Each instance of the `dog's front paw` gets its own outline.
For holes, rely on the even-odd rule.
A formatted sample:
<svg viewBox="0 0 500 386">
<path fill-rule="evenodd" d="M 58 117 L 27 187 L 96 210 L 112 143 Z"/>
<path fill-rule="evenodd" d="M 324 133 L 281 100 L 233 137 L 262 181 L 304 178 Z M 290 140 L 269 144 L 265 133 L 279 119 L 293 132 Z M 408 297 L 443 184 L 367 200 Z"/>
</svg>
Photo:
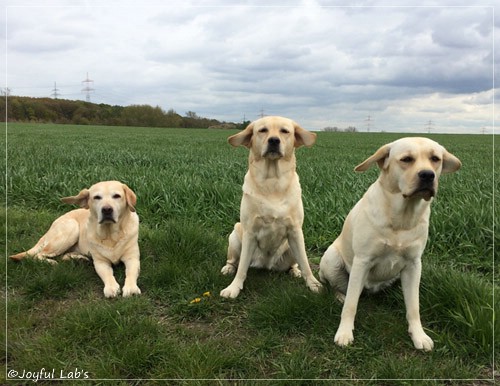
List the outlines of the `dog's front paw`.
<svg viewBox="0 0 500 386">
<path fill-rule="evenodd" d="M 232 284 L 220 292 L 220 296 L 224 298 L 236 298 L 239 294 L 241 290 L 239 287 L 233 284 Z"/>
<path fill-rule="evenodd" d="M 354 340 L 354 338 L 353 333 L 351 329 L 342 329 L 339 327 L 335 336 L 334 340 L 337 345 L 344 347 L 350 345 Z"/>
<path fill-rule="evenodd" d="M 306 281 L 306 283 L 307 287 L 313 292 L 317 293 L 321 291 L 323 287 L 321 283 L 316 279 L 313 277 Z"/>
<path fill-rule="evenodd" d="M 117 296 L 120 292 L 120 287 L 118 283 L 112 283 L 114 284 L 107 285 L 104 287 L 104 291 L 103 291 L 106 298 L 113 298 Z"/>
<path fill-rule="evenodd" d="M 231 264 L 227 264 L 221 269 L 221 273 L 224 275 L 227 275 L 234 274 L 234 273 L 236 270 L 235 266 Z"/>
<path fill-rule="evenodd" d="M 432 339 L 422 330 L 421 331 L 413 332 L 410 331 L 410 335 L 416 349 L 427 351 L 431 351 L 434 347 L 434 343 Z"/>
<path fill-rule="evenodd" d="M 141 291 L 139 287 L 135 284 L 133 285 L 125 285 L 122 290 L 123 296 L 124 297 L 128 297 L 134 295 L 140 295 L 141 293 Z"/>
</svg>

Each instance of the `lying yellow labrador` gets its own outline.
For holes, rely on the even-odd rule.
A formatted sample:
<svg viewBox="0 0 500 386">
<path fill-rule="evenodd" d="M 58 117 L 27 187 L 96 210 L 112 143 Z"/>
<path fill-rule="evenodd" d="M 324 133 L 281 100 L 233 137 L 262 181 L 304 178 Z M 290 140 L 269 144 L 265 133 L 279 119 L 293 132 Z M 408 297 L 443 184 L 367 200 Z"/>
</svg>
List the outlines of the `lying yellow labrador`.
<svg viewBox="0 0 500 386">
<path fill-rule="evenodd" d="M 314 145 L 316 134 L 309 132 L 290 119 L 276 116 L 268 116 L 252 122 L 245 130 L 228 138 L 228 142 L 235 147 L 242 145 L 250 149 L 249 160 L 249 168 L 244 180 L 243 193 L 240 210 L 240 222 L 236 224 L 229 238 L 227 262 L 220 272 L 226 275 L 236 272 L 235 278 L 229 286 L 220 292 L 220 296 L 227 298 L 236 298 L 242 290 L 249 266 L 281 271 L 289 270 L 296 277 L 304 276 L 307 286 L 316 293 L 321 286 L 312 273 L 307 258 L 302 230 L 302 225 L 304 216 L 299 179 L 295 169 L 295 147 Z"/>
<path fill-rule="evenodd" d="M 104 295 L 109 298 L 117 296 L 120 292 L 120 287 L 113 275 L 112 265 L 122 261 L 126 268 L 126 276 L 123 292 L 124 297 L 142 293 L 137 285 L 140 266 L 138 241 L 139 219 L 134 207 L 136 203 L 136 194 L 126 185 L 117 181 L 106 181 L 95 184 L 88 189 L 83 190 L 76 196 L 62 198 L 63 203 L 78 204 L 83 209 L 74 209 L 55 220 L 46 234 L 29 250 L 9 257 L 15 260 L 20 260 L 27 256 L 46 261 L 56 263 L 52 258 L 64 254 L 63 259 L 92 257 L 95 269 L 104 283 Z"/>
<path fill-rule="evenodd" d="M 347 216 L 341 234 L 327 250 L 320 263 L 320 279 L 328 282 L 340 292 L 339 296 L 344 302 L 340 323 L 334 341 L 341 346 L 345 346 L 353 342 L 354 320 L 360 295 L 364 287 L 375 292 L 400 278 L 406 306 L 409 331 L 415 347 L 427 351 L 433 350 L 433 341 L 423 330 L 420 319 L 419 304 L 419 285 L 421 273 L 421 256 L 427 242 L 431 200 L 437 191 L 439 174 L 455 172 L 461 167 L 461 161 L 436 142 L 426 138 L 403 138 L 381 147 L 370 157 L 354 169 L 358 171 L 365 171 L 374 163 L 379 164 L 380 176 L 369 188 Z"/>
</svg>

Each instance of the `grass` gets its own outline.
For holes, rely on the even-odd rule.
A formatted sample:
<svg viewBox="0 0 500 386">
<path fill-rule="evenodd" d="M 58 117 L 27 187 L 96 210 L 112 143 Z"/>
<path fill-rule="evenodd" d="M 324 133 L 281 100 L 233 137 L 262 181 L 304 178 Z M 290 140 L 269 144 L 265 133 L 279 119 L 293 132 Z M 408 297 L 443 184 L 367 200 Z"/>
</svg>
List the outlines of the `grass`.
<svg viewBox="0 0 500 386">
<path fill-rule="evenodd" d="M 55 266 L 27 260 L 18 263 L 6 260 L 1 263 L 7 279 L 3 296 L 6 300 L 5 361 L 7 370 L 28 371 L 53 370 L 57 373 L 86 372 L 93 384 L 117 378 L 116 384 L 140 384 L 142 379 L 192 380 L 193 384 L 231 383 L 228 379 L 272 379 L 274 384 L 290 384 L 295 380 L 363 379 L 365 384 L 392 384 L 391 380 L 423 380 L 418 384 L 436 384 L 430 379 L 448 380 L 446 384 L 461 384 L 460 379 L 493 380 L 494 352 L 498 347 L 498 301 L 492 295 L 498 284 L 494 279 L 493 238 L 498 246 L 498 232 L 493 233 L 493 192 L 499 192 L 498 179 L 493 187 L 493 148 L 491 136 L 431 135 L 463 161 L 463 167 L 458 173 L 443 176 L 432 211 L 429 240 L 423 259 L 424 269 L 421 286 L 421 313 L 424 326 L 435 341 L 435 350 L 429 354 L 416 351 L 408 335 L 403 300 L 399 284 L 378 295 L 363 295 L 358 309 L 354 345 L 344 349 L 332 343 L 340 318 L 341 306 L 328 288 L 319 296 L 308 291 L 303 282 L 283 274 L 251 269 L 242 294 L 232 302 L 217 295 L 232 280 L 218 273 L 224 263 L 228 236 L 239 216 L 241 186 L 247 163 L 247 150 L 231 148 L 226 142 L 227 131 L 46 125 L 8 124 L 7 173 L 2 185 L 7 187 L 9 209 L 1 209 L 2 223 L 7 219 L 7 255 L 31 247 L 56 217 L 71 208 L 58 201 L 100 180 L 116 179 L 126 182 L 138 195 L 137 211 L 140 217 L 141 274 L 138 282 L 143 294 L 137 298 L 104 300 L 101 283 L 89 261 L 62 262 Z M 297 154 L 306 217 L 304 227 L 307 250 L 315 272 L 319 258 L 339 233 L 346 214 L 378 174 L 375 168 L 359 175 L 352 169 L 383 144 L 401 136 L 394 134 L 319 133 L 317 144 L 309 149 L 298 149 Z M 116 279 L 123 284 L 124 266 L 115 267 Z M 14 384 L 33 382 L 16 378 Z"/>
</svg>

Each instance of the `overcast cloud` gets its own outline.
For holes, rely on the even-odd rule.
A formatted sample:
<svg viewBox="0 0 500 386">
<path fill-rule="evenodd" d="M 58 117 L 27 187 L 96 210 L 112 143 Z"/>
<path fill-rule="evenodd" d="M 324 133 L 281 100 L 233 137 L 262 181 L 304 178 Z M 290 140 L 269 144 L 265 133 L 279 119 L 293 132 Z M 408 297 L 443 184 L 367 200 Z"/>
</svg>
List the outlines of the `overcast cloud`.
<svg viewBox="0 0 500 386">
<path fill-rule="evenodd" d="M 0 64 L 5 76 L 4 86 L 10 87 L 13 95 L 44 97 L 52 95 L 55 81 L 61 98 L 86 99 L 82 91 L 87 72 L 93 81 L 90 101 L 115 105 L 146 104 L 174 110 L 183 115 L 191 110 L 202 116 L 227 121 L 253 120 L 261 114 L 289 116 L 310 129 L 321 129 L 327 126 L 354 126 L 365 132 L 369 127 L 373 131 L 427 132 L 430 123 L 431 132 L 492 132 L 494 123 L 494 63 L 498 62 L 499 47 L 494 41 L 494 30 L 498 34 L 500 24 L 493 19 L 493 6 L 450 6 L 443 2 L 424 2 L 422 6 L 412 7 L 410 2 L 399 1 L 393 6 L 378 6 L 377 1 L 356 1 L 356 7 L 338 6 L 341 2 L 314 0 L 286 2 L 287 6 L 269 6 L 273 1 L 181 1 L 175 2 L 145 1 L 96 1 L 3 0 L 2 18 L 7 27 L 0 31 L 7 59 Z"/>
</svg>

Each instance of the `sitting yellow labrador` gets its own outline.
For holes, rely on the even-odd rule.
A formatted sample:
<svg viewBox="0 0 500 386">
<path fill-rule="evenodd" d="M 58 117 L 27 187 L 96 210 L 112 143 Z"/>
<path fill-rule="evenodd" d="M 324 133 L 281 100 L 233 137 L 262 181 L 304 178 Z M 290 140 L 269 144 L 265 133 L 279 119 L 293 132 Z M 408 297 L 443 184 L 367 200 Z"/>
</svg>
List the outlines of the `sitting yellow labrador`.
<svg viewBox="0 0 500 386">
<path fill-rule="evenodd" d="M 420 320 L 419 301 L 419 285 L 421 273 L 421 256 L 427 242 L 431 200 L 437 191 L 439 174 L 455 172 L 461 167 L 461 161 L 436 142 L 426 138 L 402 138 L 381 147 L 370 157 L 354 169 L 358 171 L 365 171 L 375 162 L 380 169 L 380 176 L 369 188 L 347 216 L 341 234 L 327 250 L 320 263 L 320 279 L 328 282 L 340 292 L 339 298 L 344 301 L 340 324 L 335 337 L 335 342 L 342 347 L 353 342 L 354 320 L 360 295 L 364 287 L 375 292 L 400 278 L 406 306 L 409 331 L 415 347 L 427 351 L 433 350 L 433 341 L 424 331 Z"/>
<path fill-rule="evenodd" d="M 92 257 L 95 269 L 104 283 L 104 295 L 109 298 L 117 296 L 120 292 L 120 287 L 113 275 L 112 264 L 116 264 L 122 261 L 126 268 L 126 276 L 123 292 L 124 297 L 142 293 L 137 285 L 140 266 L 140 254 L 138 244 L 139 219 L 134 207 L 136 203 L 136 194 L 126 185 L 117 181 L 106 181 L 95 184 L 88 189 L 82 190 L 77 196 L 62 198 L 63 203 L 78 204 L 83 209 L 74 209 L 55 220 L 46 234 L 29 250 L 9 257 L 15 260 L 20 260 L 27 256 L 46 261 L 56 263 L 52 258 L 64 254 L 63 259 Z"/>
<path fill-rule="evenodd" d="M 310 146 L 314 144 L 317 135 L 304 129 L 291 119 L 274 116 L 269 116 L 257 120 L 248 125 L 245 130 L 228 138 L 228 142 L 235 147 L 242 145 L 250 149 L 248 171 L 245 176 L 240 211 L 240 222 L 236 224 L 229 238 L 227 262 L 221 272 L 226 275 L 236 272 L 235 278 L 229 286 L 220 292 L 220 296 L 227 298 L 236 298 L 242 290 L 249 266 L 281 271 L 289 270 L 296 277 L 303 275 L 308 287 L 317 293 L 321 285 L 312 274 L 306 254 L 302 226 L 304 216 L 299 179 L 296 172 L 295 149 L 303 145 Z"/>
</svg>

